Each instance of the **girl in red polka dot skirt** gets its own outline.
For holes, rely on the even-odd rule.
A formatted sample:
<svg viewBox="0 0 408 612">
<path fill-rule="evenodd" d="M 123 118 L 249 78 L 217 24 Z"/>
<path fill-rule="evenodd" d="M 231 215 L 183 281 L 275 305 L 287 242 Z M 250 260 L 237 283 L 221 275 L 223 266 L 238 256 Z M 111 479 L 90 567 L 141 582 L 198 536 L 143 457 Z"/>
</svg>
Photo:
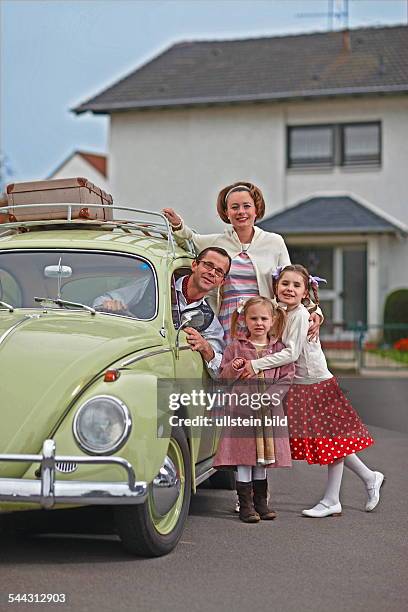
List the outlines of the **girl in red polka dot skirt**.
<svg viewBox="0 0 408 612">
<path fill-rule="evenodd" d="M 342 392 L 335 378 L 329 370 L 319 341 L 307 341 L 310 314 L 306 307 L 310 305 L 310 291 L 314 296 L 314 303 L 318 304 L 318 282 L 325 280 L 310 276 L 307 270 L 301 265 L 290 265 L 278 270 L 274 276 L 274 289 L 278 300 L 287 306 L 287 323 L 281 339 L 287 348 L 274 354 L 248 362 L 245 366 L 244 376 L 250 377 L 265 369 L 277 367 L 295 361 L 296 367 L 293 383 L 286 397 L 286 404 L 292 459 L 328 466 L 328 477 L 326 489 L 322 500 L 311 509 L 303 510 L 302 514 L 309 517 L 339 516 L 342 510 L 339 497 L 344 464 L 364 481 L 367 492 L 366 511 L 372 511 L 378 504 L 384 475 L 367 467 L 355 454 L 375 443 L 356 412 Z"/>
</svg>

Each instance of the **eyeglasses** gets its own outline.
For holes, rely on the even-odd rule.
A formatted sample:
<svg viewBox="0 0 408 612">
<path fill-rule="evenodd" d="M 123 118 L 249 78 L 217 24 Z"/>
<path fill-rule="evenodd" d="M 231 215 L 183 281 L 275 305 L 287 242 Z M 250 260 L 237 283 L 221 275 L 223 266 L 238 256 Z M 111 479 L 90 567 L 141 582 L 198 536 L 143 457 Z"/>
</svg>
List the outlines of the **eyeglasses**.
<svg viewBox="0 0 408 612">
<path fill-rule="evenodd" d="M 202 264 L 205 269 L 210 272 L 214 272 L 215 276 L 219 278 L 225 278 L 226 274 L 221 268 L 216 267 L 210 262 L 204 260 L 200 260 L 197 264 Z"/>
</svg>

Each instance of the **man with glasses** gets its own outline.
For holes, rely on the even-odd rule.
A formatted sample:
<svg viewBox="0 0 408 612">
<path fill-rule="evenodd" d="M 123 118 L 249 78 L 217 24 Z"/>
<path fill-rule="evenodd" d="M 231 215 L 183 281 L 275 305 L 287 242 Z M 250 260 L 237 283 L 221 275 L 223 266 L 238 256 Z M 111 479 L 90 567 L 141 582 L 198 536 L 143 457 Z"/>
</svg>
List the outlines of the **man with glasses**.
<svg viewBox="0 0 408 612">
<path fill-rule="evenodd" d="M 207 366 L 208 372 L 215 377 L 221 364 L 222 355 L 224 348 L 224 331 L 218 319 L 206 300 L 209 292 L 222 286 L 230 268 L 231 260 L 228 254 L 224 249 L 216 247 L 208 247 L 199 253 L 197 257 L 191 264 L 192 273 L 178 279 L 175 285 L 180 313 L 187 310 L 202 310 L 206 321 L 205 329 L 197 330 L 190 327 L 185 327 L 188 342 L 192 350 L 200 352 Z"/>
<path fill-rule="evenodd" d="M 216 247 L 208 247 L 199 253 L 191 265 L 192 273 L 178 279 L 175 286 L 180 313 L 186 310 L 202 310 L 205 320 L 205 327 L 198 330 L 188 326 L 184 330 L 187 336 L 187 341 L 192 350 L 200 352 L 207 366 L 209 374 L 216 377 L 221 362 L 224 345 L 223 337 L 224 333 L 223 328 L 206 300 L 209 293 L 223 284 L 231 266 L 231 260 L 228 254 L 224 249 Z M 127 286 L 110 292 L 99 297 L 94 301 L 93 306 L 99 310 L 116 314 L 125 314 L 129 309 L 129 303 L 134 304 L 143 299 L 145 288 L 140 280 Z"/>
</svg>

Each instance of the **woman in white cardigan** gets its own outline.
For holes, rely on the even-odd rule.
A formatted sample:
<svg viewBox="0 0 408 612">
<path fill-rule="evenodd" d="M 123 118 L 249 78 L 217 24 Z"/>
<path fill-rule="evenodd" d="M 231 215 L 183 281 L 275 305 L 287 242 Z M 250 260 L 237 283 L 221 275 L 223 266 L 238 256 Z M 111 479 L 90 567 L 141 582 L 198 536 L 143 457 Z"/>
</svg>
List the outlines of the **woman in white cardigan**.
<svg viewBox="0 0 408 612">
<path fill-rule="evenodd" d="M 217 199 L 217 210 L 220 217 L 224 222 L 230 225 L 222 234 L 197 234 L 185 224 L 181 217 L 172 208 L 165 208 L 163 212 L 172 226 L 177 241 L 190 240 L 198 252 L 210 246 L 222 247 L 227 251 L 232 260 L 231 270 L 223 286 L 221 295 L 211 296 L 210 302 L 224 328 L 226 342 L 230 339 L 231 314 L 242 301 L 257 295 L 273 298 L 272 275 L 278 267 L 290 264 L 290 258 L 283 238 L 278 234 L 267 232 L 255 226 L 255 222 L 263 217 L 265 212 L 265 203 L 261 190 L 251 183 L 239 182 L 222 188 Z M 317 335 L 321 321 L 319 315 L 312 315 L 313 321 L 308 335 Z"/>
</svg>

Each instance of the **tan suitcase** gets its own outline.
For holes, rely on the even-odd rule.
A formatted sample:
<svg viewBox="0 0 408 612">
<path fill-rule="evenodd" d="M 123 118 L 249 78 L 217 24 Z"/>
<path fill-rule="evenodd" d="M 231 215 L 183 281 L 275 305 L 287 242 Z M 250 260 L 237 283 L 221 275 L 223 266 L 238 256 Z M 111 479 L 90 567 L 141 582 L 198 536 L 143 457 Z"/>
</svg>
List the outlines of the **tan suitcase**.
<svg viewBox="0 0 408 612">
<path fill-rule="evenodd" d="M 99 188 L 85 178 L 78 177 L 70 179 L 61 179 L 15 183 L 7 185 L 7 200 L 10 207 L 8 221 L 15 221 L 63 219 L 67 218 L 67 209 L 63 207 L 18 208 L 22 204 L 75 203 L 84 204 L 84 206 L 72 208 L 72 219 L 86 219 L 111 220 L 114 212 L 109 208 L 113 203 L 112 196 Z M 99 208 L 87 208 L 85 204 L 104 204 Z"/>
</svg>

